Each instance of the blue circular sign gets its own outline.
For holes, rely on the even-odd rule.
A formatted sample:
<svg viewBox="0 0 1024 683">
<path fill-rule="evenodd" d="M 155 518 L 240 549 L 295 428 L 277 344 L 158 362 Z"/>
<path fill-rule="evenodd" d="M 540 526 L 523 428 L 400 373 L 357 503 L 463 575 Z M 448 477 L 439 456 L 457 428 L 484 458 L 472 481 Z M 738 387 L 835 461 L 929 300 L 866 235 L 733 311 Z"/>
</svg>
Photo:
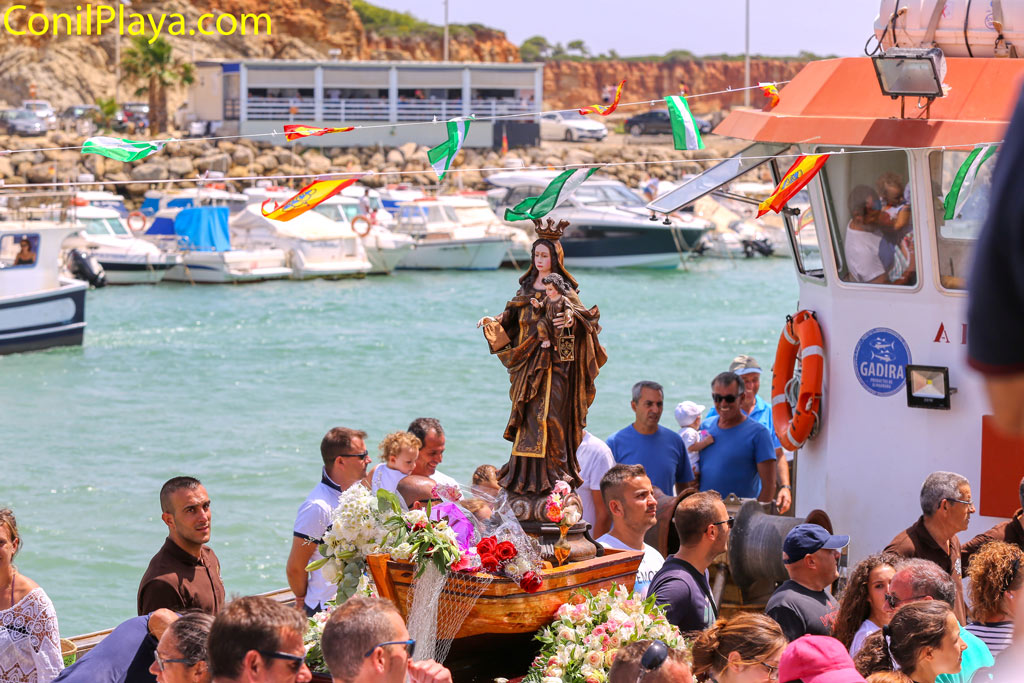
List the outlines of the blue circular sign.
<svg viewBox="0 0 1024 683">
<path fill-rule="evenodd" d="M 903 389 L 906 379 L 906 367 L 911 361 L 910 348 L 904 339 L 892 329 L 880 327 L 869 331 L 860 338 L 854 350 L 854 369 L 860 383 L 869 392 L 878 396 L 891 396 Z"/>
</svg>

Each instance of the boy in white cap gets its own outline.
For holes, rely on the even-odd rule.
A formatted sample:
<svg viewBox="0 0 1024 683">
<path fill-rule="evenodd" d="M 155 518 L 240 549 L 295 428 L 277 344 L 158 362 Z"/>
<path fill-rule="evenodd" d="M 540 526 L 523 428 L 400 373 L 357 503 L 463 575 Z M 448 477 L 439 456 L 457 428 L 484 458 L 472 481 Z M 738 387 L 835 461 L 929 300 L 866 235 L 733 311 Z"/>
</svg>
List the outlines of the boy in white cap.
<svg viewBox="0 0 1024 683">
<path fill-rule="evenodd" d="M 706 407 L 691 401 L 683 401 L 675 407 L 675 416 L 681 428 L 679 433 L 682 438 L 695 476 L 699 473 L 699 452 L 714 441 L 712 436 L 706 434 L 702 435 L 698 432 L 701 422 L 701 416 Z"/>
</svg>

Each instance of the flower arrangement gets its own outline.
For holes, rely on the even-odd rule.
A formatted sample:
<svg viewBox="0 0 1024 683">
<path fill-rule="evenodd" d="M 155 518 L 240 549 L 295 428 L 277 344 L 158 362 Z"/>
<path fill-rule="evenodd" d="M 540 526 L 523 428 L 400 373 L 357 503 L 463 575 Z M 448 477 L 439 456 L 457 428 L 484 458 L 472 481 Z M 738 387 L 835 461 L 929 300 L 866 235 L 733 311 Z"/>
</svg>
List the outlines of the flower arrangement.
<svg viewBox="0 0 1024 683">
<path fill-rule="evenodd" d="M 566 537 L 568 530 L 582 518 L 582 513 L 579 507 L 575 505 L 570 505 L 570 496 L 572 489 L 566 481 L 558 480 L 555 485 L 545 504 L 545 514 L 549 520 L 559 525 L 560 537 L 553 545 L 553 552 L 558 566 L 562 565 L 569 557 L 571 553 L 571 547 Z"/>
<path fill-rule="evenodd" d="M 519 553 L 512 541 L 508 540 L 498 541 L 494 535 L 482 539 L 476 546 L 476 553 L 479 557 L 481 568 L 485 571 L 496 574 L 502 574 L 519 583 L 520 588 L 526 592 L 531 593 L 537 592 L 543 583 L 539 575 L 539 568 L 534 566 L 528 557 Z"/>
<path fill-rule="evenodd" d="M 308 618 L 308 625 L 303 640 L 306 653 L 305 657 L 307 666 L 313 671 L 328 671 L 321 647 L 321 643 L 324 629 L 332 611 L 336 606 L 328 603 L 322 611 Z"/>
<path fill-rule="evenodd" d="M 616 653 L 624 644 L 639 640 L 660 639 L 671 648 L 683 647 L 685 643 L 677 628 L 666 621 L 663 608 L 655 605 L 655 596 L 642 600 L 623 585 L 619 585 L 612 591 L 605 589 L 595 595 L 583 590 L 573 594 L 572 599 L 558 608 L 555 621 L 537 633 L 536 639 L 543 644 L 525 679 L 526 683 L 605 683 Z"/>
<path fill-rule="evenodd" d="M 417 577 L 425 571 L 427 564 L 432 562 L 442 573 L 459 564 L 462 554 L 459 548 L 455 532 L 444 518 L 436 521 L 431 520 L 432 505 L 428 503 L 426 508 L 402 512 L 397 496 L 383 488 L 378 493 L 378 507 L 381 514 L 386 516 L 382 524 L 388 531 L 385 543 L 393 559 L 411 561 L 418 566 Z"/>
</svg>

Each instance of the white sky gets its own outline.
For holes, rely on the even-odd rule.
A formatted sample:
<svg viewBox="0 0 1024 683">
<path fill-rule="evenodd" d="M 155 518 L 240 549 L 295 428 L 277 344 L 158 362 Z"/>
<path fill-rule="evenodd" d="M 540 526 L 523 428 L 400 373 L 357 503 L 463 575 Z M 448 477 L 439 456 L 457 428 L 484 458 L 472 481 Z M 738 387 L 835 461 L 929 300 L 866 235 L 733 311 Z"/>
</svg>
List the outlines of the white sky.
<svg viewBox="0 0 1024 683">
<path fill-rule="evenodd" d="M 625 0 L 520 0 L 509 2 L 494 0 L 449 0 L 449 22 L 458 24 L 479 23 L 505 31 L 510 41 L 518 45 L 532 35 L 542 35 L 553 43 L 582 39 L 594 55 L 614 48 L 622 56 L 660 54 L 676 49 L 686 49 L 698 55 L 724 53 L 741 54 L 744 49 L 744 17 L 746 0 L 648 0 L 644 3 Z M 794 55 L 803 50 L 822 55 L 856 56 L 863 54 L 863 44 L 873 32 L 873 23 L 881 3 L 877 0 L 750 0 L 750 49 L 753 54 Z M 443 24 L 443 0 L 370 0 L 373 4 L 393 10 L 409 12 L 418 18 L 438 25 Z"/>
</svg>

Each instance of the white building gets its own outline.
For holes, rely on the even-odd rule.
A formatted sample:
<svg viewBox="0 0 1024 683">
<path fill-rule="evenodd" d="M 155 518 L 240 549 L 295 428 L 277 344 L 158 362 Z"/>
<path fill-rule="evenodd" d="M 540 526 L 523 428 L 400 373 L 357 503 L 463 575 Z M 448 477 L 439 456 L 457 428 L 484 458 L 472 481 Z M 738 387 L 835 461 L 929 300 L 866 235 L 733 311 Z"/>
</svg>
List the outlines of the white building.
<svg viewBox="0 0 1024 683">
<path fill-rule="evenodd" d="M 374 125 L 383 127 L 356 130 L 342 134 L 302 139 L 306 146 L 366 146 L 385 141 L 389 147 L 411 141 L 432 146 L 441 140 L 436 126 L 389 126 L 385 124 L 419 121 L 441 121 L 460 116 L 494 116 L 540 112 L 543 99 L 543 63 L 424 62 L 253 60 L 249 61 L 197 61 L 196 78 L 190 89 L 184 114 L 185 122 L 203 122 L 204 131 L 230 135 L 280 132 L 284 124 L 295 123 L 318 126 L 349 126 Z M 483 120 L 473 123 L 465 143 L 466 147 L 492 147 L 506 127 L 509 135 L 536 134 L 537 117 L 519 117 L 499 121 Z"/>
</svg>

